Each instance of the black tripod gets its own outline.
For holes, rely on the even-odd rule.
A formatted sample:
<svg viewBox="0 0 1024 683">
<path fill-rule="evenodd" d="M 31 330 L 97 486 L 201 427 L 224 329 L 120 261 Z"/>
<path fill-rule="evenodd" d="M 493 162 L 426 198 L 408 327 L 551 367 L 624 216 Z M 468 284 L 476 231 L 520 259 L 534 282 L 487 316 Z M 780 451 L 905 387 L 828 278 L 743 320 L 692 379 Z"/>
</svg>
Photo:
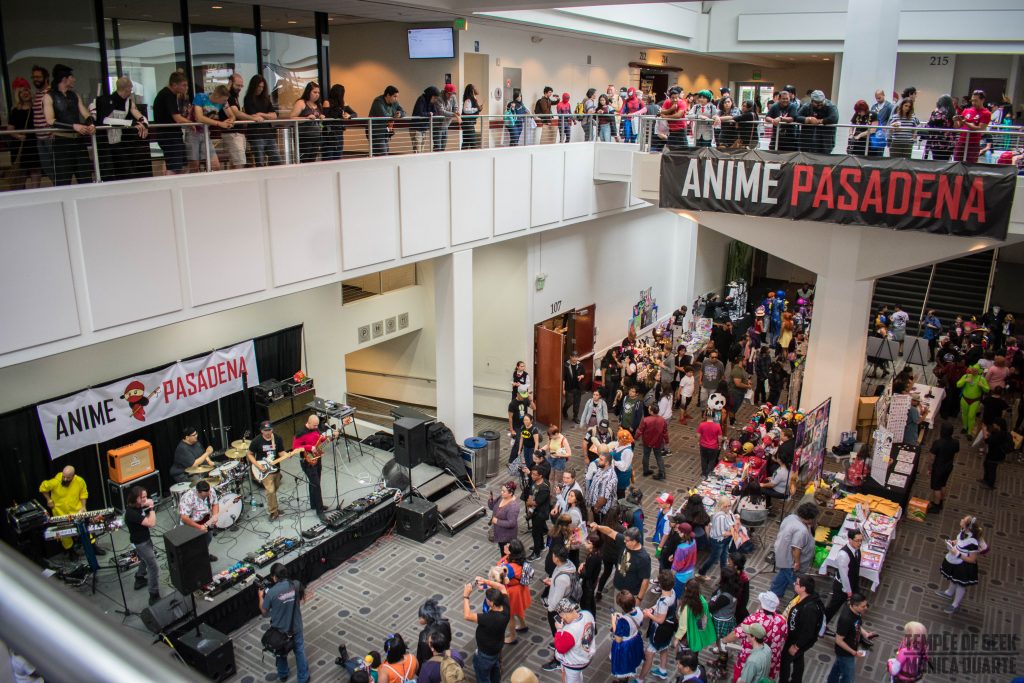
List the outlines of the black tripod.
<svg viewBox="0 0 1024 683">
<path fill-rule="evenodd" d="M 923 340 L 921 336 L 923 329 L 923 322 L 919 322 L 919 326 L 918 333 L 905 358 L 905 364 L 918 366 L 922 368 L 922 377 L 927 381 L 928 371 L 928 361 L 926 361 L 922 347 Z M 923 383 L 930 383 L 926 381 Z"/>
</svg>

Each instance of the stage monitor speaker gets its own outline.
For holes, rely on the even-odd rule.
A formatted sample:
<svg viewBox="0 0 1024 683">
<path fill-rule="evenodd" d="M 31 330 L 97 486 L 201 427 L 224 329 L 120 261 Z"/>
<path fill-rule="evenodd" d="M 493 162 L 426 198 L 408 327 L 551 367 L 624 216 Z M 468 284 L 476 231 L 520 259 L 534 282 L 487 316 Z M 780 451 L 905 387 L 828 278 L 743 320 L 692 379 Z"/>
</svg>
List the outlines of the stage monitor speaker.
<svg viewBox="0 0 1024 683">
<path fill-rule="evenodd" d="M 182 524 L 165 533 L 164 538 L 170 582 L 181 593 L 187 595 L 212 580 L 212 572 L 208 556 L 207 538 L 205 534 L 190 526 Z"/>
<path fill-rule="evenodd" d="M 154 604 L 143 610 L 141 614 L 141 619 L 144 624 L 152 633 L 157 634 L 167 631 L 169 627 L 185 618 L 190 612 L 190 606 L 183 595 L 176 591 L 174 591 Z"/>
<path fill-rule="evenodd" d="M 188 665 L 210 680 L 223 681 L 236 673 L 235 655 L 233 649 L 233 643 L 228 636 L 205 624 L 200 624 L 198 629 L 191 627 L 183 631 L 175 640 L 176 649 Z"/>
<path fill-rule="evenodd" d="M 393 423 L 394 449 L 395 458 L 399 464 L 410 469 L 418 465 L 427 448 L 427 422 L 411 418 L 400 418 Z"/>
<path fill-rule="evenodd" d="M 439 518 L 437 505 L 433 502 L 416 497 L 405 498 L 397 507 L 396 518 L 396 532 L 400 535 L 422 543 L 435 534 L 438 529 Z"/>
</svg>

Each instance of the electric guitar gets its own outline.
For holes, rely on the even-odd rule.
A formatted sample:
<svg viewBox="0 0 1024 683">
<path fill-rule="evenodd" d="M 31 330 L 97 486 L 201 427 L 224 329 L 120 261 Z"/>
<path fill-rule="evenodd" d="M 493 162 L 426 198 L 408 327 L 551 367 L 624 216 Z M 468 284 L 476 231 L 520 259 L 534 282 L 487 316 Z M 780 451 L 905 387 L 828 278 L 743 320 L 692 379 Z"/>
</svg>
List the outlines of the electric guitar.
<svg viewBox="0 0 1024 683">
<path fill-rule="evenodd" d="M 303 450 L 303 458 L 306 464 L 311 465 L 315 465 L 325 455 L 324 444 L 336 438 L 337 434 L 336 430 L 329 430 L 322 433 L 310 451 Z"/>
<path fill-rule="evenodd" d="M 290 452 L 286 452 L 275 459 L 268 457 L 256 461 L 264 466 L 262 472 L 256 463 L 251 465 L 251 472 L 253 477 L 257 482 L 261 482 L 268 476 L 279 471 L 278 464 L 302 451 L 298 449 Z"/>
</svg>

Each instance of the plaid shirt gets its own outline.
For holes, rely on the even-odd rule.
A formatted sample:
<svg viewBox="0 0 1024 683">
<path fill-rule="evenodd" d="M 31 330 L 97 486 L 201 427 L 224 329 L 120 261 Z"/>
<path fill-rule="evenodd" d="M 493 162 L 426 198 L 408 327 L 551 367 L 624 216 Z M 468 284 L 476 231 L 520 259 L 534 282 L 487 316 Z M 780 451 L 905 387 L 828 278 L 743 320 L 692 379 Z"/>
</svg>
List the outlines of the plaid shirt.
<svg viewBox="0 0 1024 683">
<path fill-rule="evenodd" d="M 606 502 L 597 512 L 606 513 L 616 500 L 617 479 L 614 467 L 610 466 L 603 470 L 595 465 L 592 472 L 588 470 L 587 487 L 587 503 L 590 508 L 594 509 L 599 499 L 603 497 Z"/>
<path fill-rule="evenodd" d="M 197 521 L 207 516 L 211 513 L 212 506 L 218 504 L 218 498 L 216 492 L 211 488 L 208 499 L 203 499 L 199 497 L 197 489 L 191 487 L 182 497 L 179 504 L 179 513 L 194 521 Z"/>
</svg>

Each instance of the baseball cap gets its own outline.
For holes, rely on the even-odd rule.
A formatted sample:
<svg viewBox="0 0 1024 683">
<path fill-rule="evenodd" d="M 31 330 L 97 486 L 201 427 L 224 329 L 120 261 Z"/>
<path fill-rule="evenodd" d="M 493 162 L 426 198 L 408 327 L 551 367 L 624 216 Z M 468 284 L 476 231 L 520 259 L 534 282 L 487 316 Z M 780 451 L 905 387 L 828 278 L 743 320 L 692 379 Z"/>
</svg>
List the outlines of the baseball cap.
<svg viewBox="0 0 1024 683">
<path fill-rule="evenodd" d="M 825 101 L 825 96 L 823 92 L 819 90 L 814 90 L 811 94 L 811 101 L 818 103 Z"/>
<path fill-rule="evenodd" d="M 656 499 L 656 504 L 665 504 L 672 505 L 674 502 L 674 497 L 671 493 L 667 492 L 662 492 Z"/>
<path fill-rule="evenodd" d="M 608 419 L 604 419 L 599 421 L 598 426 L 599 429 L 607 430 L 608 429 L 610 425 Z"/>
<path fill-rule="evenodd" d="M 456 91 L 455 85 L 451 83 L 447 83 L 444 87 L 444 92 L 449 93 L 455 93 Z"/>
<path fill-rule="evenodd" d="M 262 421 L 259 426 L 260 431 L 268 431 L 273 429 L 271 422 L 267 421 Z"/>
<path fill-rule="evenodd" d="M 525 396 L 529 394 L 529 386 L 524 384 L 523 384 L 518 387 L 518 393 L 523 396 Z"/>
<path fill-rule="evenodd" d="M 569 598 L 562 598 L 557 604 L 555 610 L 557 613 L 562 614 L 572 612 L 579 611 L 580 607 L 577 603 Z"/>
<path fill-rule="evenodd" d="M 742 627 L 743 631 L 754 638 L 760 640 L 764 640 L 766 637 L 766 632 L 764 626 L 759 623 L 750 623 Z"/>
<path fill-rule="evenodd" d="M 774 612 L 778 607 L 780 602 L 778 596 L 774 593 L 770 591 L 766 591 L 758 594 L 758 600 L 763 610 L 765 610 Z"/>
</svg>

